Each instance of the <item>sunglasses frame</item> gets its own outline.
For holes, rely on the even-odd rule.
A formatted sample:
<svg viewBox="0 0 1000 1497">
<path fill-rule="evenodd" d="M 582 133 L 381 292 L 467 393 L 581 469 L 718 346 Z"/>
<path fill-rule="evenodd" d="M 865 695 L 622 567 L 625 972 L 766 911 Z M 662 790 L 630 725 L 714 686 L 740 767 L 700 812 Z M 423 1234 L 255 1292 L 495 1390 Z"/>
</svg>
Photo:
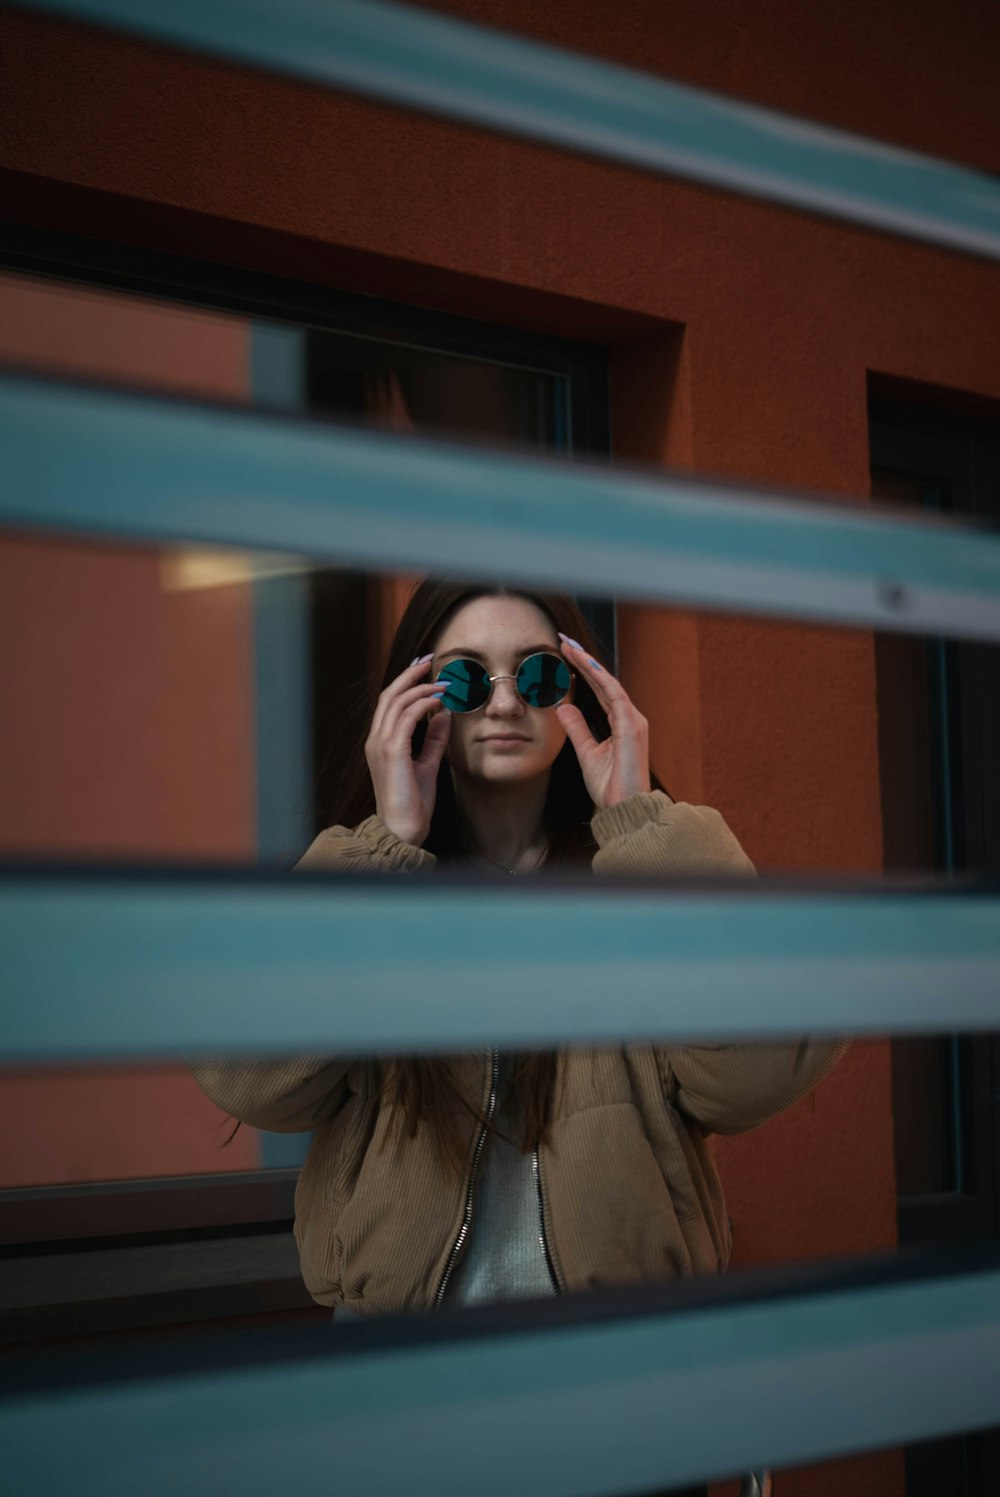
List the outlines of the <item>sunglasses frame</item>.
<svg viewBox="0 0 1000 1497">
<path fill-rule="evenodd" d="M 552 710 L 557 706 L 571 699 L 576 675 L 565 659 L 556 650 L 536 651 L 522 659 L 515 674 L 499 674 L 491 677 L 480 662 L 464 656 L 458 657 L 440 669 L 446 669 L 462 660 L 481 668 L 489 684 L 489 691 L 484 701 L 478 706 L 459 711 L 452 708 L 445 708 L 458 716 L 469 716 L 485 709 L 491 699 L 495 683 L 502 680 L 511 680 L 514 684 L 515 693 L 524 706 L 536 710 Z M 536 706 L 525 700 L 517 686 L 517 678 L 526 663 L 540 656 L 547 656 L 557 659 L 569 673 L 570 680 L 566 693 L 556 702 L 547 707 Z M 435 679 L 435 683 L 443 678 L 439 674 Z"/>
</svg>

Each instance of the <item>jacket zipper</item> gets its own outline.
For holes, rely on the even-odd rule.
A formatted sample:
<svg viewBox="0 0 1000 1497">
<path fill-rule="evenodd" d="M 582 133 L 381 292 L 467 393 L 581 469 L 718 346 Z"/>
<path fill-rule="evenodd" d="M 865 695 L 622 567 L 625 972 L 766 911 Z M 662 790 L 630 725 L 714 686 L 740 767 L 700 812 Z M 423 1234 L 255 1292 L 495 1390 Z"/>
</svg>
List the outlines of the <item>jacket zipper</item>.
<svg viewBox="0 0 1000 1497">
<path fill-rule="evenodd" d="M 449 1280 L 463 1248 L 471 1223 L 475 1185 L 481 1155 L 488 1127 L 482 1125 L 475 1149 L 462 1223 L 453 1245 L 436 1294 L 433 1309 L 440 1308 Z M 492 1070 L 490 1091 L 486 1114 L 487 1121 L 491 1123 L 496 1102 L 499 1060 L 498 1051 L 495 1047 L 492 1051 Z"/>
<path fill-rule="evenodd" d="M 535 1182 L 538 1204 L 539 1226 L 539 1241 L 555 1293 L 559 1294 L 563 1292 L 545 1232 L 545 1219 L 544 1200 L 539 1151 L 535 1149 L 532 1155 L 532 1170 Z"/>
</svg>

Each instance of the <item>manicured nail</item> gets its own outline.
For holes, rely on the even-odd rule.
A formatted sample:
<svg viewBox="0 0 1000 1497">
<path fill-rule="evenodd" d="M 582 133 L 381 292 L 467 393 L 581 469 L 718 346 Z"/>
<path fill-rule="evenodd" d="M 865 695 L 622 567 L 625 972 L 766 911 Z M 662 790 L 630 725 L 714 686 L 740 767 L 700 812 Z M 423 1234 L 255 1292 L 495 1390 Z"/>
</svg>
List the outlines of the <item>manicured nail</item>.
<svg viewBox="0 0 1000 1497">
<path fill-rule="evenodd" d="M 415 663 L 423 664 L 429 661 L 433 658 L 433 652 L 429 652 L 418 659 Z"/>
<path fill-rule="evenodd" d="M 599 671 L 603 669 L 601 665 L 595 660 L 591 658 L 589 661 L 590 665 L 595 669 Z"/>
<path fill-rule="evenodd" d="M 412 668 L 416 664 L 419 657 L 415 657 L 410 663 L 408 668 Z"/>
<path fill-rule="evenodd" d="M 447 693 L 447 689 L 432 694 L 432 700 L 439 700 L 443 698 Z"/>
<path fill-rule="evenodd" d="M 560 633 L 560 637 L 564 639 L 572 647 L 582 652 L 583 648 L 579 643 L 567 635 Z"/>
</svg>

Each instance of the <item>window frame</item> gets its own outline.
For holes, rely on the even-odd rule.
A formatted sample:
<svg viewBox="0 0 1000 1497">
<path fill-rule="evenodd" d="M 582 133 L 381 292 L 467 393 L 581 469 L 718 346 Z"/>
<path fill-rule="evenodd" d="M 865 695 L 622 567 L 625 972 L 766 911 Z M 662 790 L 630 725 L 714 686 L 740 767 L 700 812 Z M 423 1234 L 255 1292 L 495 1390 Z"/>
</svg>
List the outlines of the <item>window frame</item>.
<svg viewBox="0 0 1000 1497">
<path fill-rule="evenodd" d="M 489 360 L 564 378 L 569 388 L 571 452 L 606 459 L 611 455 L 607 348 L 601 344 L 551 335 L 225 264 L 13 224 L 0 224 L 0 270 L 257 319 L 318 333 L 334 333 L 413 344 L 430 351 Z M 197 1243 L 227 1236 L 275 1239 L 274 1276 L 264 1282 L 257 1276 L 218 1301 L 218 1315 L 275 1313 L 315 1306 L 302 1285 L 288 1282 L 284 1254 L 294 1215 L 293 1193 L 300 1168 L 276 1166 L 255 1171 L 0 1189 L 0 1249 L 10 1276 L 40 1252 L 50 1255 L 54 1276 L 60 1256 L 77 1251 L 103 1255 L 128 1246 L 164 1247 L 185 1239 L 197 1255 Z M 156 1303 L 137 1289 L 130 1309 L 127 1283 L 116 1282 L 115 1308 L 106 1311 L 104 1300 L 12 1308 L 0 1301 L 0 1341 L 181 1322 L 204 1316 L 205 1293 L 166 1284 Z M 603 618 L 591 609 L 591 619 L 605 638 L 614 638 L 613 604 Z M 267 408 L 258 391 L 253 402 Z"/>
<path fill-rule="evenodd" d="M 869 430 L 871 470 L 919 483 L 932 508 L 1000 524 L 1000 415 L 993 406 L 897 381 L 869 379 Z M 959 686 L 936 704 L 937 730 L 947 744 L 948 782 L 942 791 L 947 805 L 934 808 L 950 824 L 933 828 L 938 862 L 944 864 L 951 846 L 958 874 L 971 863 L 989 878 L 1000 877 L 1000 804 L 990 765 L 1000 761 L 1000 694 L 987 692 L 984 646 L 953 640 L 927 640 L 928 652 L 936 648 L 944 679 Z M 957 1091 L 958 1157 L 953 1161 L 960 1190 L 897 1198 L 897 1225 L 900 1247 L 911 1251 L 1000 1238 L 1000 1034 L 951 1037 Z M 947 1489 L 960 1497 L 996 1490 L 1000 1477 L 1000 1429 L 970 1433 L 905 1447 L 906 1488 L 911 1497 L 926 1497 Z M 938 783 L 931 787 L 936 798 L 942 794 L 938 764 Z"/>
<path fill-rule="evenodd" d="M 298 1167 L 253 1170 L 0 1189 L 0 1244 L 23 1251 L 49 1243 L 73 1241 L 104 1246 L 123 1236 L 165 1240 L 166 1234 L 293 1221 L 293 1199 Z"/>
<path fill-rule="evenodd" d="M 0 269 L 194 306 L 323 331 L 420 346 L 438 352 L 485 359 L 565 377 L 571 386 L 572 451 L 598 457 L 611 455 L 606 346 L 473 318 L 224 264 L 8 224 L 0 226 Z"/>
<path fill-rule="evenodd" d="M 935 506 L 949 513 L 1000 524 L 1000 415 L 949 407 L 929 392 L 872 380 L 869 401 L 870 460 L 873 472 L 890 474 L 937 491 Z M 959 1184 L 971 1181 L 970 1189 L 900 1198 L 896 1208 L 901 1246 L 1000 1237 L 1000 1034 L 961 1038 L 958 1050 L 960 1158 Z M 928 646 L 942 647 L 949 678 L 962 683 L 956 699 L 954 688 L 938 726 L 952 750 L 946 795 L 950 802 L 957 873 L 971 865 L 989 878 L 1000 878 L 1000 810 L 990 765 L 1000 761 L 1000 701 L 986 689 L 984 647 L 955 640 L 927 640 Z"/>
</svg>

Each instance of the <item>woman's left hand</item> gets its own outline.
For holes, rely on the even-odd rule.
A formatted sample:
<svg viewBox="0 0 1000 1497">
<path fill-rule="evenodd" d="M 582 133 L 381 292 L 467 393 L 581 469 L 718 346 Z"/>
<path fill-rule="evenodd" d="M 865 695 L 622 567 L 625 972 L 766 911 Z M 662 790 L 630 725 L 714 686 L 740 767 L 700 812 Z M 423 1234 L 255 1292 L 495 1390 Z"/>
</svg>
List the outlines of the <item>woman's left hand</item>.
<svg viewBox="0 0 1000 1497">
<path fill-rule="evenodd" d="M 555 711 L 577 754 L 586 787 L 596 808 L 604 809 L 630 797 L 650 790 L 648 723 L 631 701 L 620 682 L 591 658 L 588 653 L 560 633 L 562 653 L 567 662 L 586 680 L 609 718 L 611 737 L 599 743 L 593 736 L 580 709 L 568 702 L 557 706 Z"/>
</svg>

